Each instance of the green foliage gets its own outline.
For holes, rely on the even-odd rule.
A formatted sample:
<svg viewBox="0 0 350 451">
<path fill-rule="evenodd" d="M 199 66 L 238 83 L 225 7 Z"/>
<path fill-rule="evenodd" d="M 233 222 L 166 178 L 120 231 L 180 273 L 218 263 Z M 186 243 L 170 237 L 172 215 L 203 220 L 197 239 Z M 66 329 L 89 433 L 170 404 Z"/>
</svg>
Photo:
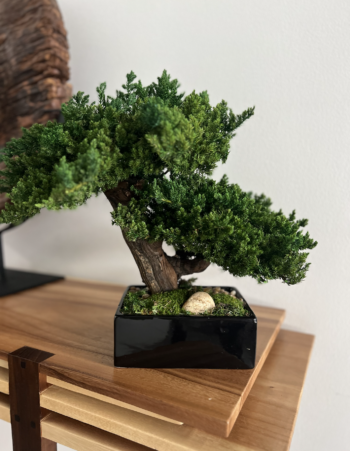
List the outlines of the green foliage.
<svg viewBox="0 0 350 451">
<path fill-rule="evenodd" d="M 202 291 L 202 287 L 191 287 L 187 288 L 180 288 L 176 290 L 166 292 L 156 293 L 149 296 L 146 290 L 133 291 L 129 291 L 126 296 L 122 308 L 122 313 L 130 315 L 134 314 L 149 315 L 185 315 L 190 316 L 192 314 L 182 309 L 183 305 L 192 294 L 197 291 Z M 202 314 L 205 316 L 249 316 L 250 312 L 246 310 L 240 300 L 227 294 L 214 294 L 209 291 L 216 305 L 215 309 L 210 313 Z"/>
<path fill-rule="evenodd" d="M 135 83 L 135 75 L 132 71 L 127 77 L 127 82 L 123 87 L 125 91 L 117 91 L 115 99 L 105 95 L 106 83 L 101 84 L 97 89 L 100 104 L 89 104 L 89 97 L 80 92 L 61 108 L 66 123 L 62 124 L 48 122 L 47 126 L 37 125 L 23 131 L 23 137 L 7 143 L 1 159 L 6 163 L 7 169 L 1 172 L 0 191 L 8 193 L 12 202 L 1 215 L 2 222 L 19 222 L 38 213 L 44 207 L 54 210 L 65 208 L 76 208 L 93 195 L 114 187 L 121 181 L 131 177 L 151 180 L 155 177 L 162 177 L 165 172 L 190 175 L 194 172 L 210 174 L 220 160 L 226 160 L 230 141 L 236 128 L 254 112 L 251 108 L 236 117 L 223 101 L 215 107 L 211 107 L 207 93 L 193 93 L 184 99 L 184 94 L 178 94 L 179 82 L 171 79 L 165 70 L 156 83 L 143 87 L 140 81 Z"/>
<path fill-rule="evenodd" d="M 289 284 L 299 283 L 304 277 L 309 265 L 306 261 L 308 253 L 303 251 L 315 247 L 316 243 L 310 238 L 308 233 L 304 234 L 299 230 L 307 224 L 306 220 L 296 221 L 294 212 L 287 218 L 281 211 L 273 212 L 270 207 L 272 202 L 264 196 L 253 196 L 242 191 L 238 185 L 229 184 L 226 176 L 218 183 L 202 175 L 194 174 L 190 176 L 175 176 L 155 180 L 141 191 L 128 207 L 120 206 L 113 212 L 114 222 L 126 230 L 130 239 L 164 240 L 178 251 L 190 252 L 220 266 L 235 276 L 250 276 L 261 282 L 276 279 L 281 279 Z"/>
<path fill-rule="evenodd" d="M 240 115 L 235 115 L 224 101 L 215 106 L 211 105 L 206 91 L 199 93 L 193 92 L 187 96 L 179 92 L 179 83 L 164 72 L 155 82 L 144 87 L 134 73 L 128 74 L 126 83 L 114 98 L 105 95 L 107 84 L 103 83 L 97 88 L 99 103 L 89 103 L 89 97 L 80 92 L 61 108 L 65 119 L 64 124 L 48 122 L 45 126 L 36 124 L 23 132 L 23 137 L 8 142 L 0 159 L 6 163 L 6 169 L 0 172 L 0 192 L 7 192 L 12 202 L 1 213 L 0 222 L 19 223 L 46 208 L 53 210 L 72 209 L 84 204 L 88 198 L 115 187 L 123 180 L 133 185 L 142 180 L 142 189 L 133 188 L 135 196 L 127 206 L 119 205 L 112 214 L 113 223 L 122 227 L 129 239 L 162 240 L 173 246 L 176 251 L 203 258 L 220 266 L 235 276 L 250 276 L 261 282 L 279 278 L 289 284 L 295 284 L 303 279 L 308 268 L 306 250 L 315 247 L 316 243 L 300 230 L 308 221 L 295 219 L 294 211 L 288 218 L 280 212 L 272 212 L 270 200 L 263 196 L 254 196 L 229 183 L 225 176 L 218 184 L 209 177 L 219 161 L 225 162 L 229 152 L 229 144 L 237 128 L 253 115 L 255 108 L 249 108 Z M 141 309 L 148 309 L 146 300 Z"/>
<path fill-rule="evenodd" d="M 198 278 L 191 278 L 187 279 L 180 279 L 178 282 L 179 289 L 180 288 L 188 288 L 192 287 L 194 283 L 197 279 Z"/>
</svg>

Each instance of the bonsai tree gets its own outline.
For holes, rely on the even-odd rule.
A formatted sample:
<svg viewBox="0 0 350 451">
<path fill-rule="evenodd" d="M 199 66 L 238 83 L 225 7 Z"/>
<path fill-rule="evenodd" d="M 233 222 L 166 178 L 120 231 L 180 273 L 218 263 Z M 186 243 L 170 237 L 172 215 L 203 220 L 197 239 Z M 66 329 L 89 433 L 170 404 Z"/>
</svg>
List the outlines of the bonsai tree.
<svg viewBox="0 0 350 451">
<path fill-rule="evenodd" d="M 11 201 L 1 213 L 0 220 L 6 223 L 18 223 L 39 213 L 42 208 L 53 210 L 74 209 L 83 204 L 93 195 L 104 193 L 112 207 L 112 223 L 121 227 L 124 238 L 136 262 L 144 282 L 152 294 L 175 289 L 183 276 L 204 271 L 213 262 L 236 276 L 251 276 L 259 282 L 280 279 L 288 284 L 295 284 L 304 279 L 308 267 L 306 250 L 314 248 L 318 244 L 300 229 L 307 224 L 307 219 L 296 220 L 295 212 L 288 216 L 271 210 L 271 201 L 263 195 L 256 196 L 243 192 L 237 184 L 230 184 L 226 175 L 218 183 L 209 177 L 219 162 L 227 160 L 231 140 L 240 126 L 254 114 L 254 108 L 249 108 L 240 115 L 235 115 L 224 100 L 215 106 L 211 106 L 207 92 L 193 92 L 187 96 L 179 92 L 179 83 L 164 71 L 155 83 L 144 87 L 133 72 L 127 75 L 127 82 L 114 98 L 105 95 L 106 83 L 97 88 L 99 102 L 89 104 L 89 97 L 80 92 L 61 108 L 65 123 L 49 122 L 45 125 L 36 124 L 23 132 L 23 137 L 8 142 L 1 157 L 7 168 L 0 172 L 0 191 L 7 193 Z M 164 242 L 174 247 L 176 255 L 168 256 L 162 247 Z"/>
</svg>

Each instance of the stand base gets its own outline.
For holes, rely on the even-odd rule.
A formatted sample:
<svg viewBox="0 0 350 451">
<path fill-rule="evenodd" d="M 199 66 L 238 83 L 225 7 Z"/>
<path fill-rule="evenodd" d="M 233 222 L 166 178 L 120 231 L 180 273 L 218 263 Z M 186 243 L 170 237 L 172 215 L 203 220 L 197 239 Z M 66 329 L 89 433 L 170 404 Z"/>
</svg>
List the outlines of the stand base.
<svg viewBox="0 0 350 451">
<path fill-rule="evenodd" d="M 12 294 L 52 282 L 63 279 L 63 276 L 55 276 L 43 274 L 24 271 L 5 269 L 6 278 L 0 281 L 0 297 L 6 296 Z"/>
</svg>

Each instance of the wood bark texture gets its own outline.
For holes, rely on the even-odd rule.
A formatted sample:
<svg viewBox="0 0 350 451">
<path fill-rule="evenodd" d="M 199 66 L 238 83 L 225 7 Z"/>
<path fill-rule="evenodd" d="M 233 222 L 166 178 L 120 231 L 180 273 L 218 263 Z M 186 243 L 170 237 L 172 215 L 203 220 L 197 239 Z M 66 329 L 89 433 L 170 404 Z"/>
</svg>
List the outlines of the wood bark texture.
<svg viewBox="0 0 350 451">
<path fill-rule="evenodd" d="M 162 241 L 153 242 L 153 243 L 143 240 L 130 241 L 127 237 L 124 230 L 123 232 L 123 236 L 133 256 L 138 267 L 143 281 L 148 287 L 152 293 L 174 290 L 178 288 L 178 277 L 172 265 L 168 261 L 162 247 Z"/>
<path fill-rule="evenodd" d="M 203 271 L 208 267 L 210 263 L 198 257 L 192 259 L 182 258 L 178 255 L 171 257 L 167 256 L 162 247 L 163 241 L 152 242 L 145 240 L 130 241 L 126 234 L 126 230 L 123 230 L 123 236 L 133 256 L 138 267 L 143 281 L 152 293 L 174 290 L 178 288 L 178 281 L 182 276 Z M 114 188 L 108 190 L 104 193 L 114 209 L 120 205 L 127 206 L 131 199 L 135 196 L 135 192 L 130 189 L 132 184 L 138 189 L 142 189 L 143 184 L 143 180 L 126 180 L 121 182 Z"/>
<path fill-rule="evenodd" d="M 142 280 L 148 287 L 152 293 L 174 290 L 178 288 L 178 281 L 183 275 L 187 275 L 204 271 L 210 264 L 199 256 L 191 259 L 176 254 L 175 256 L 168 256 L 163 250 L 162 246 L 163 242 L 159 241 L 152 243 L 146 240 L 142 240 L 130 241 L 126 234 L 126 230 L 123 230 L 123 236 L 133 256 L 141 274 Z M 127 206 L 131 199 L 135 196 L 135 192 L 130 189 L 132 185 L 141 190 L 144 182 L 143 180 L 133 180 L 129 179 L 118 183 L 116 187 L 106 191 L 105 195 L 115 210 L 119 205 Z"/>
<path fill-rule="evenodd" d="M 167 260 L 173 267 L 179 279 L 185 275 L 189 275 L 195 273 L 203 272 L 211 263 L 198 256 L 192 259 L 181 258 L 179 255 L 171 256 L 166 255 Z"/>
<path fill-rule="evenodd" d="M 69 76 L 68 62 L 69 58 L 67 38 L 61 15 L 56 0 L 0 0 L 0 148 L 13 137 L 19 137 L 21 133 L 21 127 L 29 127 L 35 123 L 45 123 L 49 120 L 58 119 L 62 103 L 68 100 L 71 95 L 71 85 L 67 83 Z"/>
</svg>

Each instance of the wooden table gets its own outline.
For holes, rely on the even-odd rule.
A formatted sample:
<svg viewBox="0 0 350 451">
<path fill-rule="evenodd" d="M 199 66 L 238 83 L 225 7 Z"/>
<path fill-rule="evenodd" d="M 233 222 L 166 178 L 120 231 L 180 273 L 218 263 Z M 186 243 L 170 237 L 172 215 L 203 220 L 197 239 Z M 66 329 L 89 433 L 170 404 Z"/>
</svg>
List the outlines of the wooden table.
<svg viewBox="0 0 350 451">
<path fill-rule="evenodd" d="M 160 451 L 203 451 L 250 450 L 281 451 L 289 448 L 313 340 L 312 336 L 280 329 L 284 316 L 283 310 L 253 306 L 258 319 L 257 364 L 255 370 L 188 370 L 122 369 L 113 367 L 113 321 L 116 308 L 124 287 L 109 284 L 64 280 L 0 299 L 0 418 L 12 423 L 15 451 L 29 451 L 27 438 L 21 436 L 36 434 L 35 421 L 23 420 L 17 411 L 23 411 L 22 418 L 34 418 L 16 391 L 33 387 L 23 375 L 37 368 L 37 406 L 41 411 L 40 418 L 41 443 L 30 449 L 48 451 L 55 450 L 55 443 L 60 443 L 79 451 L 136 450 L 156 449 Z M 19 350 L 24 346 L 42 351 L 38 353 L 29 349 Z"/>
</svg>

